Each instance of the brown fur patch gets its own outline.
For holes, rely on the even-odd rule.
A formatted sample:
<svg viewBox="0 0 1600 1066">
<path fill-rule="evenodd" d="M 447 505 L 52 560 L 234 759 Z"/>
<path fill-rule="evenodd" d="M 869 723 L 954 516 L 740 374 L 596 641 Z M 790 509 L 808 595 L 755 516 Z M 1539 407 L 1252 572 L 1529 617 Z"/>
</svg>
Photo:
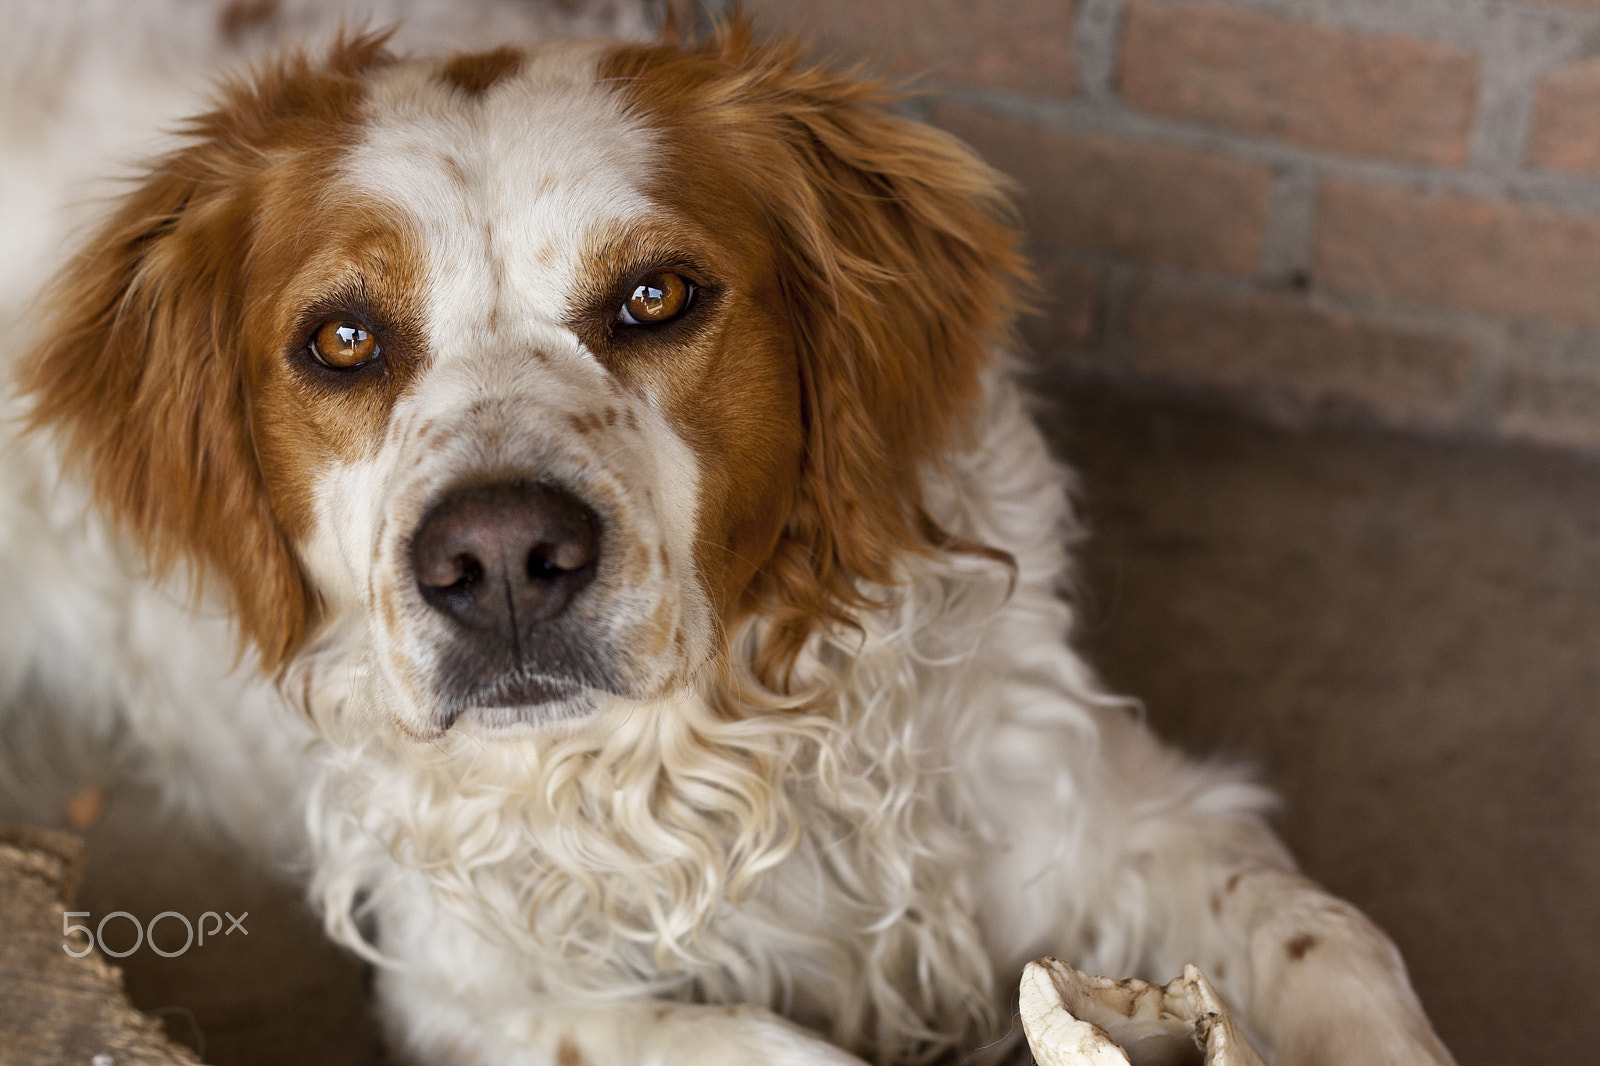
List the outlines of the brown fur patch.
<svg viewBox="0 0 1600 1066">
<path fill-rule="evenodd" d="M 766 683 L 784 688 L 795 656 L 816 625 L 867 605 L 857 582 L 891 583 L 901 553 L 963 550 L 926 517 L 918 479 L 925 463 L 937 463 L 962 441 L 992 344 L 1006 332 L 1027 275 L 1003 180 L 949 136 L 889 112 L 893 95 L 881 86 L 806 65 L 794 44 L 760 45 L 737 19 L 713 40 L 688 47 L 624 46 L 601 65 L 636 114 L 661 133 L 660 179 L 650 196 L 743 253 L 724 268 L 729 318 L 717 328 L 739 343 L 720 361 L 704 356 L 723 392 L 698 392 L 711 402 L 678 416 L 708 471 L 702 500 L 713 519 L 700 565 L 721 580 L 728 616 L 756 610 L 777 623 L 755 666 Z M 767 441 L 725 463 L 714 448 L 734 433 Z"/>
<path fill-rule="evenodd" d="M 471 53 L 457 53 L 447 60 L 437 75 L 441 81 L 472 96 L 480 96 L 505 77 L 515 74 L 523 66 L 526 56 L 521 50 L 507 46 L 488 51 Z"/>
<path fill-rule="evenodd" d="M 466 190 L 470 184 L 468 176 L 462 161 L 454 155 L 444 154 L 441 159 L 452 182 L 458 190 Z"/>
<path fill-rule="evenodd" d="M 249 363 L 252 413 L 258 454 L 280 520 L 292 537 L 301 535 L 312 523 L 311 492 L 316 476 L 335 461 L 352 462 L 366 456 L 380 438 L 394 403 L 426 364 L 421 257 L 398 221 L 373 210 L 372 202 L 343 203 L 337 197 L 299 194 L 273 199 L 258 230 L 262 249 L 255 262 L 251 280 L 274 296 L 252 301 L 243 329 L 254 346 Z M 305 357 L 284 359 L 284 351 L 298 350 L 308 322 L 354 315 L 380 338 L 382 366 L 351 373 L 329 373 Z M 271 190 L 272 182 L 261 182 L 257 188 Z"/>
<path fill-rule="evenodd" d="M 579 275 L 591 281 L 575 325 L 588 346 L 628 388 L 651 395 L 696 455 L 699 474 L 695 563 L 703 585 L 726 619 L 778 537 L 799 476 L 801 447 L 798 372 L 772 264 L 752 203 L 734 188 L 692 183 L 679 174 L 669 186 L 651 192 L 670 208 L 664 217 L 605 236 L 593 249 Z M 659 268 L 672 268 L 700 287 L 681 323 L 656 331 L 615 330 L 617 295 L 637 278 Z M 701 204 L 717 204 L 715 220 L 698 217 Z M 631 410 L 622 421 L 635 428 Z"/>
<path fill-rule="evenodd" d="M 601 431 L 605 428 L 606 424 L 602 416 L 596 413 L 589 412 L 581 414 L 573 414 L 568 416 L 569 423 L 575 432 L 581 436 Z"/>
<path fill-rule="evenodd" d="M 314 403 L 304 393 L 295 401 L 286 354 L 295 348 L 297 322 L 279 298 L 315 267 L 329 228 L 353 245 L 373 247 L 355 215 L 317 215 L 312 206 L 338 169 L 356 130 L 364 94 L 359 75 L 387 62 L 383 34 L 341 38 L 319 63 L 295 53 L 228 91 L 220 107 L 188 124 L 189 144 L 158 162 L 54 284 L 42 340 L 21 367 L 21 385 L 34 399 L 33 426 L 53 428 L 88 474 L 98 503 L 135 537 L 158 574 L 187 559 L 231 594 L 242 637 L 255 645 L 268 670 L 282 664 L 317 623 L 320 606 L 295 559 L 291 541 L 310 518 L 301 487 L 322 448 L 340 449 L 352 438 L 348 413 L 323 426 L 321 438 L 303 425 L 292 441 L 272 429 Z"/>
<path fill-rule="evenodd" d="M 564 1036 L 558 1043 L 556 1054 L 557 1066 L 585 1066 L 587 1061 L 580 1048 L 573 1040 Z"/>
<path fill-rule="evenodd" d="M 1298 961 L 1302 960 L 1319 942 L 1317 937 L 1311 934 L 1301 934 L 1288 941 L 1285 945 L 1286 953 L 1291 960 Z"/>
<path fill-rule="evenodd" d="M 224 39 L 231 43 L 237 43 L 244 37 L 255 30 L 264 28 L 278 18 L 280 6 L 279 0 L 232 0 L 223 10 L 220 21 L 220 28 Z"/>
</svg>

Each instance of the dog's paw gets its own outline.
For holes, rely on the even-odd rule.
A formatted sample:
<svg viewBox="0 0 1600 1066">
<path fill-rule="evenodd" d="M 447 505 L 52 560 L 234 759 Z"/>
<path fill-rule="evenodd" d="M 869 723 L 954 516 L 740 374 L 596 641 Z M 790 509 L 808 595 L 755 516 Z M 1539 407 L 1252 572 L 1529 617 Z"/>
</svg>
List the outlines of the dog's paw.
<svg viewBox="0 0 1600 1066">
<path fill-rule="evenodd" d="M 639 1061 L 665 1066 L 749 1066 L 752 1062 L 771 1066 L 866 1066 L 860 1059 L 766 1009 L 744 1006 L 681 1008 L 665 1019 L 656 1034 L 661 1040 L 657 1048 Z"/>
<path fill-rule="evenodd" d="M 1298 1041 L 1281 1049 L 1275 1060 L 1278 1066 L 1456 1066 L 1455 1060 L 1432 1032 L 1416 1033 L 1388 1030 L 1375 1027 L 1325 1034 L 1321 1039 Z"/>
</svg>

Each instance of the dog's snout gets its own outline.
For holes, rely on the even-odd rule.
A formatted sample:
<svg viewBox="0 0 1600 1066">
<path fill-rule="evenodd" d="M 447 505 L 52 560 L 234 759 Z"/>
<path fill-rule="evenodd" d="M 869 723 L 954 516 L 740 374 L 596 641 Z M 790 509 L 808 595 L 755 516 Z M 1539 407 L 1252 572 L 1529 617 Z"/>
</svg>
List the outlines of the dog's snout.
<svg viewBox="0 0 1600 1066">
<path fill-rule="evenodd" d="M 411 566 L 422 595 L 431 606 L 471 630 L 497 635 L 516 646 L 531 626 L 558 616 L 594 577 L 599 559 L 601 520 L 589 506 L 568 491 L 548 485 L 518 481 L 475 486 L 455 491 L 435 503 L 416 528 L 411 545 Z"/>
</svg>

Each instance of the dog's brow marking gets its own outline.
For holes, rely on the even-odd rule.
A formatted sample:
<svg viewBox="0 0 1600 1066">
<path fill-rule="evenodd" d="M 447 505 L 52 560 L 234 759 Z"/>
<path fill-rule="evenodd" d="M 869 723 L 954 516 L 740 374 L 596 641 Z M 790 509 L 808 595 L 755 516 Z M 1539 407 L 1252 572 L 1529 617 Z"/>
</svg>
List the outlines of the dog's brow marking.
<svg viewBox="0 0 1600 1066">
<path fill-rule="evenodd" d="M 498 82 L 520 70 L 526 58 L 520 50 L 510 47 L 502 47 L 490 51 L 458 54 L 452 57 L 439 72 L 440 80 L 472 97 L 482 96 Z"/>
<path fill-rule="evenodd" d="M 1318 944 L 1318 940 L 1313 934 L 1301 934 L 1286 943 L 1285 948 L 1289 957 L 1296 961 L 1303 959 L 1308 952 Z"/>
<path fill-rule="evenodd" d="M 223 9 L 219 28 L 226 39 L 235 43 L 254 31 L 263 30 L 279 16 L 279 0 L 234 0 Z"/>
</svg>

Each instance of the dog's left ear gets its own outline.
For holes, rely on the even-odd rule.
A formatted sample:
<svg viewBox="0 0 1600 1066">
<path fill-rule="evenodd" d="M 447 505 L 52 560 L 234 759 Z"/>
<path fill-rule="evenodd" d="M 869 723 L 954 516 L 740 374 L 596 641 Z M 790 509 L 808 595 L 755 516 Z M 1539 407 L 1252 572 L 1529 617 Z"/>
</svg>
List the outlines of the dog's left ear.
<svg viewBox="0 0 1600 1066">
<path fill-rule="evenodd" d="M 756 669 L 767 682 L 783 688 L 795 655 L 820 621 L 844 622 L 869 602 L 862 585 L 895 585 L 897 559 L 955 546 L 922 507 L 922 477 L 960 444 L 979 398 L 982 374 L 1004 340 L 1029 280 L 1009 195 L 1010 184 L 953 137 L 893 113 L 895 94 L 878 82 L 808 64 L 793 43 L 759 44 L 738 18 L 713 40 L 688 49 L 637 48 L 613 61 L 611 74 L 630 85 L 642 109 L 667 117 L 669 153 L 715 152 L 716 165 L 756 198 L 767 225 L 798 357 L 804 413 L 804 464 L 784 534 L 745 594 L 746 606 L 774 622 Z"/>
<path fill-rule="evenodd" d="M 48 295 L 38 344 L 18 371 L 33 426 L 53 432 L 69 463 L 84 473 L 98 507 L 130 535 L 157 574 L 178 569 L 222 587 L 242 633 L 268 670 L 284 662 L 316 624 L 319 605 L 295 558 L 269 497 L 251 429 L 250 377 L 243 326 L 262 188 L 275 170 L 275 187 L 316 187 L 314 168 L 341 148 L 360 102 L 359 73 L 386 60 L 383 34 L 341 39 L 319 63 L 296 54 L 226 89 L 216 109 L 190 122 L 187 145 L 151 165 L 81 252 L 68 263 Z M 326 143 L 320 155 L 303 146 Z"/>
</svg>

